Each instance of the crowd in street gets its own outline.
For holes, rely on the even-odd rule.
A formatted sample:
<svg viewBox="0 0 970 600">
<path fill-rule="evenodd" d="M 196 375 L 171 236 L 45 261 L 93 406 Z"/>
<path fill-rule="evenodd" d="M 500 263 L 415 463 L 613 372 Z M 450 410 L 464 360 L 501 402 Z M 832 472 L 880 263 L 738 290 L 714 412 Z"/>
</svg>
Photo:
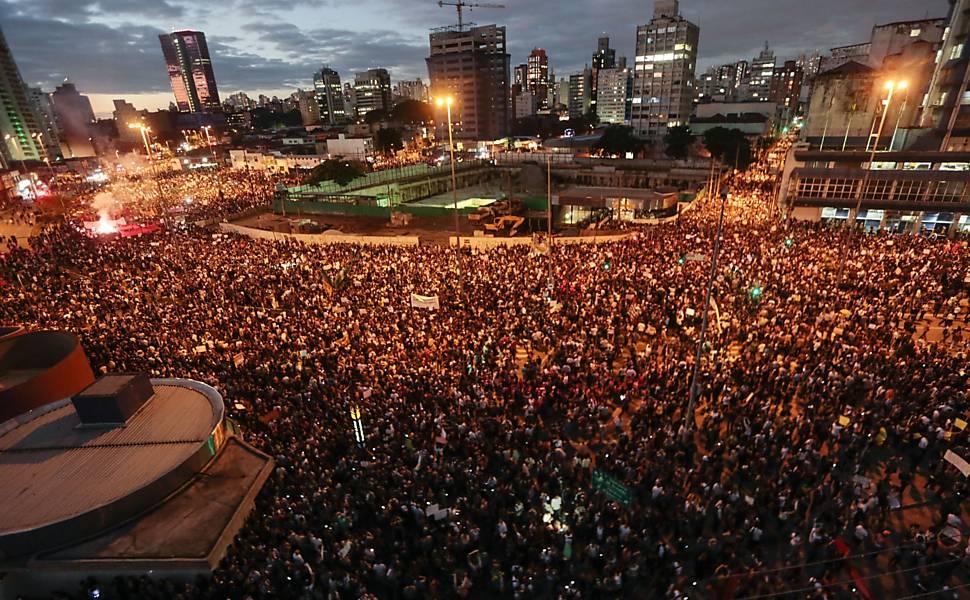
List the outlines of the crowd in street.
<svg viewBox="0 0 970 600">
<path fill-rule="evenodd" d="M 556 245 L 547 253 L 516 246 L 482 253 L 436 247 L 315 246 L 259 241 L 189 228 L 118 240 L 91 239 L 66 226 L 45 230 L 29 249 L 13 249 L 0 259 L 0 323 L 19 322 L 78 333 L 96 371 L 197 379 L 217 387 L 246 438 L 278 463 L 249 519 L 212 578 L 188 584 L 129 578 L 66 589 L 64 597 L 81 598 L 96 584 L 105 598 L 303 599 L 534 598 L 857 598 L 864 583 L 874 598 L 934 593 L 967 594 L 967 480 L 943 458 L 948 449 L 968 457 L 968 363 L 960 329 L 947 329 L 947 344 L 914 339 L 913 331 L 926 314 L 966 314 L 970 292 L 970 253 L 965 242 L 910 236 L 871 235 L 779 221 L 770 201 L 771 179 L 756 177 L 757 168 L 730 184 L 694 414 L 687 407 L 719 212 L 716 194 L 673 223 L 643 228 L 629 241 L 600 245 Z M 240 209 L 249 179 L 199 174 L 190 182 L 163 179 L 174 198 L 186 194 L 218 211 Z M 411 308 L 410 294 L 438 295 L 440 310 Z M 603 491 L 604 474 L 629 490 L 629 503 Z M 351 417 L 358 409 L 365 439 L 358 443 Z M 272 182 L 258 181 L 263 200 Z"/>
</svg>

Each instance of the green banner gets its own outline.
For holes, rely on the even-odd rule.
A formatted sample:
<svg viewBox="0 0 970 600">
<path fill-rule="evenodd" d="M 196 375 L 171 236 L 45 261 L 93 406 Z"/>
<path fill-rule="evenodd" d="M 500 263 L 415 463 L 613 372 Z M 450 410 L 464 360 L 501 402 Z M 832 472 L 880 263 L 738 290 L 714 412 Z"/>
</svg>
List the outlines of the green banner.
<svg viewBox="0 0 970 600">
<path fill-rule="evenodd" d="M 617 479 L 598 469 L 594 469 L 592 478 L 593 488 L 602 492 L 612 499 L 627 507 L 632 501 L 632 493 L 628 487 L 624 485 Z"/>
</svg>

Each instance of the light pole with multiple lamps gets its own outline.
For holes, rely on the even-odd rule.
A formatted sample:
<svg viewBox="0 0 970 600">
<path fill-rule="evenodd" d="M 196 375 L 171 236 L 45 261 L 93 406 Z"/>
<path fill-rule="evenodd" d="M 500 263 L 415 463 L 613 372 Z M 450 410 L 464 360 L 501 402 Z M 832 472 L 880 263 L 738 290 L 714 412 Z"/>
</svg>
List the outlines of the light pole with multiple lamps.
<svg viewBox="0 0 970 600">
<path fill-rule="evenodd" d="M 451 169 L 452 191 L 455 215 L 456 246 L 461 247 L 459 210 L 457 192 L 457 185 L 455 155 L 453 137 L 453 128 L 451 107 L 453 103 L 453 98 L 450 96 L 443 98 L 440 97 L 436 99 L 437 106 L 445 106 L 447 111 L 448 134 L 449 138 L 449 146 Z"/>
<path fill-rule="evenodd" d="M 157 187 L 158 199 L 158 212 L 160 217 L 164 219 L 165 213 L 164 211 L 163 194 L 160 181 L 157 175 L 154 160 L 149 141 L 149 136 L 151 128 L 141 123 L 131 123 L 127 126 L 131 129 L 139 129 L 146 149 L 151 171 Z"/>
<path fill-rule="evenodd" d="M 873 165 L 885 123 L 894 95 L 897 90 L 905 90 L 908 86 L 908 81 L 887 81 L 884 87 L 888 90 L 888 95 L 886 99 L 882 101 L 884 106 L 869 157 L 868 167 L 865 172 L 863 179 L 862 184 L 857 193 L 857 201 L 853 214 L 848 215 L 847 224 L 854 225 L 851 221 L 857 220 L 861 207 L 864 193 L 869 183 Z"/>
</svg>

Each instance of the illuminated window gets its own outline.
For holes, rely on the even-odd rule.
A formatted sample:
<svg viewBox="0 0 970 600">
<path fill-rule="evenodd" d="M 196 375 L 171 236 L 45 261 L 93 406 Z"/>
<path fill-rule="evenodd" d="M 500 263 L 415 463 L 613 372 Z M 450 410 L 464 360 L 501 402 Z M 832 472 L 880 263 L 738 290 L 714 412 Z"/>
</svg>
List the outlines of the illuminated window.
<svg viewBox="0 0 970 600">
<path fill-rule="evenodd" d="M 921 33 L 921 29 L 919 28 L 915 28 L 910 31 L 910 37 L 918 37 Z"/>
</svg>

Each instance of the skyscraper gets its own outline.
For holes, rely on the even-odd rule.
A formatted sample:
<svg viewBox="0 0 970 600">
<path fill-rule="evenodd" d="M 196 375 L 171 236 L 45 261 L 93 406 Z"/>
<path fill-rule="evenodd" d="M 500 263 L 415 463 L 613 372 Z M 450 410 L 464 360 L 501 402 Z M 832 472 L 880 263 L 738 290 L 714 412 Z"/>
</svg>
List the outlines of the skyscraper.
<svg viewBox="0 0 970 600">
<path fill-rule="evenodd" d="M 778 108 L 784 113 L 784 118 L 789 119 L 793 117 L 798 110 L 804 72 L 802 67 L 798 66 L 797 61 L 789 60 L 781 66 L 775 68 L 770 87 L 769 100 L 777 104 Z"/>
<path fill-rule="evenodd" d="M 91 140 L 93 132 L 91 128 L 96 119 L 89 98 L 79 93 L 73 83 L 65 81 L 51 95 L 55 115 L 61 134 L 61 142 L 64 147 L 64 155 L 71 157 L 91 156 L 95 154 Z"/>
<path fill-rule="evenodd" d="M 776 60 L 774 53 L 770 50 L 767 41 L 764 48 L 757 58 L 753 60 L 746 80 L 743 86 L 745 92 L 742 99 L 764 102 L 769 101 L 771 90 L 771 83 L 775 72 Z"/>
<path fill-rule="evenodd" d="M 542 109 L 548 108 L 548 98 L 550 83 L 548 57 L 544 49 L 540 48 L 534 48 L 528 59 L 527 84 L 528 89 L 536 100 L 537 108 Z"/>
<path fill-rule="evenodd" d="M 316 98 L 315 92 L 311 91 L 303 91 L 302 89 L 297 91 L 296 96 L 303 126 L 311 126 L 320 124 L 320 112 L 319 105 Z"/>
<path fill-rule="evenodd" d="M 328 67 L 324 67 L 314 75 L 314 90 L 319 113 L 319 120 L 320 124 L 332 125 L 344 123 L 347 119 L 347 113 L 344 100 L 344 90 L 341 84 L 339 73 Z"/>
<path fill-rule="evenodd" d="M 597 106 L 598 98 L 599 70 L 612 69 L 617 67 L 615 49 L 610 48 L 610 38 L 605 36 L 598 39 L 597 50 L 593 53 L 592 58 L 590 102 L 590 107 L 594 113 L 599 114 Z"/>
<path fill-rule="evenodd" d="M 679 15 L 679 0 L 656 0 L 653 18 L 648 24 L 638 27 L 637 32 L 631 123 L 637 134 L 652 139 L 661 139 L 666 133 L 668 128 L 688 124 L 692 107 L 699 28 Z"/>
<path fill-rule="evenodd" d="M 6 161 L 37 160 L 44 158 L 45 153 L 41 143 L 37 142 L 37 135 L 44 132 L 35 108 L 32 103 L 6 40 L 0 30 L 0 104 L 2 108 L 0 112 L 0 151 Z"/>
<path fill-rule="evenodd" d="M 374 110 L 390 111 L 392 104 L 390 77 L 387 69 L 379 68 L 356 73 L 354 87 L 356 99 L 356 113 L 359 118 Z"/>
<path fill-rule="evenodd" d="M 166 62 L 168 74 L 175 98 L 177 107 L 180 112 L 212 112 L 222 110 L 204 32 L 185 30 L 159 35 L 163 54 Z"/>
<path fill-rule="evenodd" d="M 427 62 L 433 96 L 451 95 L 456 103 L 452 106 L 453 119 L 457 124 L 455 134 L 460 139 L 494 140 L 505 136 L 508 129 L 510 113 L 509 92 L 510 61 L 506 48 L 506 28 L 494 25 L 461 29 L 450 27 L 432 32 L 430 36 L 430 55 Z"/>
<path fill-rule="evenodd" d="M 628 109 L 628 100 L 632 85 L 632 74 L 629 69 L 613 68 L 598 69 L 597 75 L 598 79 L 597 92 L 597 114 L 601 123 L 624 124 L 629 120 Z"/>
<path fill-rule="evenodd" d="M 570 118 L 578 118 L 582 117 L 590 110 L 592 99 L 592 70 L 588 67 L 580 73 L 569 76 L 569 83 L 568 110 Z"/>
</svg>

